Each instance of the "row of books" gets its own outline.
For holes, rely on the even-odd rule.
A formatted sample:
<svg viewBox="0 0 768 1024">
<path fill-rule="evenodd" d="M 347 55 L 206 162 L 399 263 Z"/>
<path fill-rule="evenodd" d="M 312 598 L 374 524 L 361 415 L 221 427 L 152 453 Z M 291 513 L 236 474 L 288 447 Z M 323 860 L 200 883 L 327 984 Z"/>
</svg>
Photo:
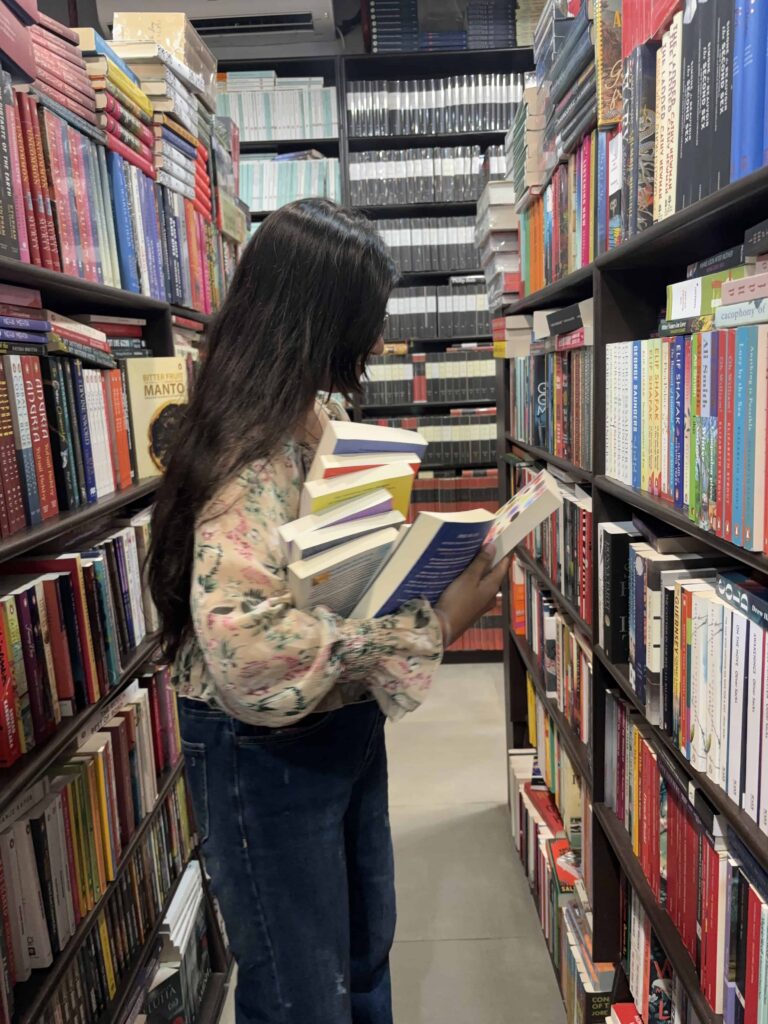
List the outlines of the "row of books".
<svg viewBox="0 0 768 1024">
<path fill-rule="evenodd" d="M 414 273 L 435 270 L 458 272 L 475 270 L 478 265 L 478 255 L 474 240 L 474 217 L 399 218 L 378 220 L 376 226 L 401 272 Z"/>
<path fill-rule="evenodd" d="M 274 210 L 293 200 L 311 197 L 323 197 L 341 203 L 341 172 L 338 158 L 327 158 L 313 150 L 303 153 L 280 156 L 276 154 L 251 154 L 241 158 L 240 173 L 240 198 L 251 211 Z"/>
<path fill-rule="evenodd" d="M 593 349 L 585 346 L 561 351 L 545 351 L 546 345 L 532 345 L 530 356 L 514 358 L 510 362 L 510 429 L 515 438 L 541 448 L 586 470 L 591 470 L 592 436 L 592 395 Z"/>
<path fill-rule="evenodd" d="M 98 1024 L 135 968 L 172 888 L 179 878 L 190 858 L 195 839 L 187 811 L 187 794 L 184 777 L 180 775 L 172 790 L 158 810 L 127 864 L 123 865 L 116 881 L 109 886 L 82 943 L 53 990 L 41 1017 L 42 1024 L 59 1024 L 63 1021 L 81 1021 L 85 1024 Z M 151 956 L 149 964 L 139 973 L 139 981 L 150 981 L 156 957 Z"/>
<path fill-rule="evenodd" d="M 485 186 L 477 205 L 475 229 L 475 241 L 479 254 L 488 293 L 489 306 L 494 311 L 500 309 L 504 304 L 516 302 L 522 290 L 520 248 L 517 215 L 508 203 L 508 183 L 491 179 Z"/>
<path fill-rule="evenodd" d="M 449 403 L 457 401 L 496 401 L 496 366 L 491 345 L 447 348 L 444 352 L 428 353 L 413 353 L 405 357 L 383 355 L 369 358 L 366 363 L 366 378 L 363 399 L 365 405 L 409 404 L 419 402 L 434 402 Z"/>
<path fill-rule="evenodd" d="M 137 681 L 109 702 L 95 727 L 80 736 L 76 750 L 20 798 L 23 808 L 16 806 L 4 812 L 4 827 L 0 835 L 0 862 L 5 890 L 2 894 L 4 963 L 8 970 L 2 988 L 11 1003 L 15 986 L 29 979 L 33 970 L 46 969 L 66 948 L 77 929 L 124 873 L 123 854 L 143 820 L 156 810 L 163 763 L 170 771 L 179 759 L 181 746 L 174 698 L 166 672 Z M 187 808 L 177 806 L 177 791 L 172 789 L 168 797 L 176 823 L 186 818 Z"/>
<path fill-rule="evenodd" d="M 169 1020 L 195 1022 L 211 970 L 211 961 L 207 931 L 207 912 L 202 868 L 199 860 L 193 859 L 188 863 L 160 925 L 159 934 L 161 944 L 149 985 L 144 1006 L 146 1013 L 146 1024 L 166 1024 Z"/>
<path fill-rule="evenodd" d="M 491 329 L 488 301 L 484 278 L 477 276 L 451 277 L 447 285 L 414 286 L 394 289 L 388 301 L 384 336 L 386 340 L 414 340 L 439 338 L 490 337 Z"/>
<path fill-rule="evenodd" d="M 44 25 L 18 23 L 0 53 L 0 65 L 9 66 L 19 82 L 33 80 L 31 85 L 14 87 L 3 69 L 4 104 L 0 127 L 0 146 L 7 156 L 0 201 L 3 211 L 2 254 L 51 269 L 209 312 L 219 301 L 233 267 L 238 241 L 220 232 L 208 169 L 182 183 L 175 171 L 155 168 L 157 147 L 168 148 L 175 112 L 159 95 L 154 106 L 132 78 L 109 57 L 93 51 L 85 58 L 76 33 L 47 18 Z M 180 253 L 188 253 L 193 272 L 187 271 Z M 103 45 L 100 36 L 85 43 L 91 48 Z M 203 197 L 196 191 L 198 181 L 210 193 Z M 9 19 L 16 16 L 4 7 Z"/>
<path fill-rule="evenodd" d="M 217 113 L 230 118 L 239 126 L 242 142 L 259 141 L 324 138 L 338 138 L 338 105 L 335 85 L 325 85 L 323 78 L 318 76 L 281 78 L 272 70 L 217 72 Z"/>
<path fill-rule="evenodd" d="M 703 995 L 714 1012 L 723 1014 L 724 1023 L 758 1018 L 758 1010 L 763 1000 L 761 984 L 766 922 L 766 876 L 735 834 L 723 824 L 699 788 L 681 771 L 672 757 L 654 744 L 640 718 L 614 692 L 606 694 L 606 802 L 627 829 L 633 848 L 656 899 L 666 909 L 696 967 Z"/>
<path fill-rule="evenodd" d="M 480 408 L 471 410 L 457 409 L 445 415 L 436 416 L 382 417 L 374 418 L 368 417 L 364 422 L 379 426 L 388 426 L 408 430 L 418 430 L 429 444 L 428 466 L 448 468 L 495 465 L 497 458 L 497 428 L 495 408 Z"/>
<path fill-rule="evenodd" d="M 5 562 L 0 596 L 0 656 L 3 662 L 2 727 L 0 734 L 0 764 L 6 768 L 54 734 L 61 721 L 102 700 L 119 682 L 126 663 L 149 631 L 157 627 L 157 616 L 142 582 L 141 567 L 149 539 L 149 515 L 146 510 L 119 524 L 112 532 L 100 534 L 74 545 L 67 554 L 29 555 Z"/>
<path fill-rule="evenodd" d="M 458 146 L 441 148 L 416 148 L 404 150 L 384 150 L 350 153 L 348 163 L 351 204 L 358 206 L 376 205 L 382 206 L 412 203 L 476 201 L 482 189 L 483 154 L 480 146 Z"/>
<path fill-rule="evenodd" d="M 587 490 L 563 476 L 558 482 L 563 504 L 525 540 L 523 546 L 541 567 L 558 590 L 573 606 L 588 626 L 592 621 L 593 556 L 592 551 L 592 499 Z M 538 471 L 536 466 L 523 463 L 512 468 L 516 486 L 527 486 Z"/>
<path fill-rule="evenodd" d="M 450 77 L 412 80 L 373 80 L 348 83 L 346 95 L 348 125 L 351 136 L 423 135 L 502 130 L 507 126 L 513 106 L 518 100 L 522 85 L 522 76 L 516 73 L 458 74 Z"/>
<path fill-rule="evenodd" d="M 518 41 L 517 24 L 522 23 L 523 40 L 527 40 L 526 32 L 530 31 L 531 7 L 540 6 L 541 0 L 523 0 L 519 5 L 513 0 L 469 0 L 465 10 L 447 13 L 436 21 L 428 19 L 421 23 L 417 0 L 365 0 L 362 7 L 363 35 L 367 51 L 375 53 L 422 52 L 509 48 L 529 43 Z"/>
<path fill-rule="evenodd" d="M 408 518 L 411 522 L 419 512 L 461 512 L 481 508 L 495 513 L 499 506 L 499 481 L 497 469 L 468 469 L 457 472 L 451 468 L 441 471 L 421 470 L 413 483 L 412 498 Z"/>
<path fill-rule="evenodd" d="M 568 617 L 558 606 L 547 589 L 518 558 L 513 557 L 510 571 L 512 631 L 517 635 L 524 638 L 537 660 L 546 692 L 552 698 L 583 744 L 589 745 L 591 732 L 592 686 L 592 656 L 588 643 Z"/>
</svg>

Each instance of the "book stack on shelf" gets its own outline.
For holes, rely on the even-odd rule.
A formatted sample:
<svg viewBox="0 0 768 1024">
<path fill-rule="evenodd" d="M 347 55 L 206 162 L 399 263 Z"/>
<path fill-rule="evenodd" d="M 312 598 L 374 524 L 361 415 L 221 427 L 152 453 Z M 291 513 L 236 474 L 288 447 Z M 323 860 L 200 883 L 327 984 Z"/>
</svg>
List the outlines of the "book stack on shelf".
<svg viewBox="0 0 768 1024">
<path fill-rule="evenodd" d="M 252 212 L 275 210 L 293 200 L 311 197 L 324 197 L 338 202 L 342 199 L 339 160 L 325 156 L 316 150 L 312 149 L 280 156 L 275 153 L 248 154 L 241 157 L 240 174 L 240 198 Z"/>
<path fill-rule="evenodd" d="M 393 53 L 413 51 L 435 52 L 510 48 L 518 45 L 517 20 L 520 16 L 516 0 L 470 0 L 463 11 L 453 10 L 438 14 L 428 9 L 426 15 L 421 11 L 417 0 L 365 0 L 362 6 L 363 35 L 367 51 L 375 53 Z M 526 1 L 523 6 L 523 32 L 529 31 L 531 15 L 525 9 L 532 5 Z"/>
<path fill-rule="evenodd" d="M 384 219 L 377 221 L 377 229 L 387 245 L 400 271 L 405 274 L 432 271 L 458 272 L 475 270 L 479 262 L 474 239 L 474 229 L 475 221 L 473 217 L 447 217 L 402 218 Z"/>
<path fill-rule="evenodd" d="M 445 415 L 378 417 L 367 417 L 365 422 L 373 425 L 395 427 L 408 430 L 418 430 L 429 444 L 429 454 L 426 467 L 435 468 L 479 467 L 495 464 L 497 439 L 496 407 L 454 409 Z"/>
<path fill-rule="evenodd" d="M 448 347 L 443 352 L 414 353 L 409 356 L 381 355 L 367 360 L 363 400 L 364 407 L 429 403 L 449 405 L 453 402 L 495 402 L 496 374 L 492 345 L 468 344 Z"/>
<path fill-rule="evenodd" d="M 510 187 L 507 182 L 491 182 L 486 185 L 478 203 L 475 227 L 475 242 L 480 255 L 480 262 L 485 278 L 489 308 L 495 312 L 504 304 L 516 300 L 521 291 L 518 219 L 510 204 Z"/>
<path fill-rule="evenodd" d="M 326 85 L 322 76 L 281 78 L 272 70 L 226 71 L 217 73 L 217 112 L 232 119 L 239 127 L 242 142 L 299 139 L 334 139 L 338 137 L 338 105 L 335 85 Z"/>
<path fill-rule="evenodd" d="M 446 276 L 447 284 L 414 286 L 394 289 L 388 303 L 384 338 L 391 341 L 408 340 L 456 339 L 482 337 L 490 338 L 490 319 L 485 279 L 477 275 L 461 276 Z"/>
</svg>

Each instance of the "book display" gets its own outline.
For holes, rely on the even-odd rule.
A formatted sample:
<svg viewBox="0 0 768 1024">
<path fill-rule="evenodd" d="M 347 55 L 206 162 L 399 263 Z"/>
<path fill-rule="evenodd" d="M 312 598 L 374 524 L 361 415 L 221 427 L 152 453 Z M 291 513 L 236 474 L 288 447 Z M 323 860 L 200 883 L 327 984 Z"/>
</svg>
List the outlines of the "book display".
<svg viewBox="0 0 768 1024">
<path fill-rule="evenodd" d="M 507 454 L 502 474 L 502 500 L 546 466 L 563 492 L 563 506 L 517 549 L 505 595 L 505 655 L 513 828 L 531 882 L 571 1020 L 723 1022 L 759 1020 L 765 1009 L 765 901 L 768 896 L 768 792 L 765 721 L 768 566 L 766 559 L 766 226 L 760 211 L 768 190 L 763 150 L 763 72 L 750 55 L 766 43 L 762 4 L 597 2 L 592 5 L 546 4 L 534 37 L 536 76 L 528 80 L 507 137 L 508 225 L 519 217 L 520 291 L 493 319 L 494 350 L 504 371 L 499 400 Z M 580 835 L 585 884 L 563 898 L 547 845 L 559 826 L 574 850 L 564 763 L 571 766 L 585 795 Z M 583 912 L 588 948 L 568 921 L 575 909 Z M 583 992 L 609 992 L 608 1007 L 585 1003 Z M 742 123 L 731 111 L 746 111 L 743 88 L 759 97 Z M 560 814 L 533 800 L 538 784 Z"/>
<path fill-rule="evenodd" d="M 151 504 L 171 438 L 195 378 L 203 330 L 231 275 L 247 223 L 238 202 L 238 134 L 233 121 L 215 117 L 215 70 L 204 47 L 196 56 L 184 17 L 170 15 L 163 38 L 150 38 L 115 19 L 115 40 L 107 42 L 91 29 L 67 29 L 28 4 L 1 5 L 0 56 L 3 97 L 0 129 L 0 369 L 0 701 L 0 902 L 7 911 L 0 932 L 0 1020 L 6 1024 L 123 1022 L 141 1011 L 158 965 L 163 927 L 198 845 L 188 810 L 175 700 L 167 672 L 153 670 L 158 619 L 141 575 L 150 538 Z M 229 961 L 207 889 L 203 903 L 209 963 L 195 993 L 197 1020 L 214 1020 L 224 994 Z"/>
</svg>

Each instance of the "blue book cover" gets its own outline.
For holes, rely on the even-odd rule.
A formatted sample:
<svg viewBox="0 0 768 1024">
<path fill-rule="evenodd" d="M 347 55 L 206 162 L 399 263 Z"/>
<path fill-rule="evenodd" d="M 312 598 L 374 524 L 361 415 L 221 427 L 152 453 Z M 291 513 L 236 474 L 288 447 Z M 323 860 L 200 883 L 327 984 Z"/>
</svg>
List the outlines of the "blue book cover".
<svg viewBox="0 0 768 1024">
<path fill-rule="evenodd" d="M 97 32 L 93 31 L 94 41 L 94 49 L 86 49 L 81 46 L 81 49 L 84 55 L 93 55 L 104 56 L 114 63 L 134 84 L 140 87 L 140 80 L 127 64 Z"/>
<path fill-rule="evenodd" d="M 95 502 L 97 498 L 93 454 L 86 406 L 85 389 L 81 363 L 79 359 L 73 359 L 71 363 L 73 376 L 73 386 L 83 461 L 83 470 L 85 478 L 87 501 L 89 503 Z"/>
<path fill-rule="evenodd" d="M 39 344 L 44 346 L 48 340 L 45 335 L 31 331 L 19 330 L 7 328 L 0 326 L 0 341 L 32 343 Z"/>
<path fill-rule="evenodd" d="M 746 442 L 745 435 L 747 404 L 747 375 L 750 341 L 750 332 L 756 331 L 756 327 L 741 327 L 735 331 L 735 345 L 736 353 L 735 366 L 732 465 L 731 524 L 731 541 L 739 546 L 743 545 L 742 533 L 745 484 L 745 460 Z"/>
<path fill-rule="evenodd" d="M 153 268 L 154 286 L 154 296 L 161 299 L 166 299 L 164 275 L 162 268 L 162 255 L 159 237 L 159 226 L 158 213 L 154 183 L 142 174 L 142 184 L 144 189 L 146 213 L 149 225 L 149 245 Z"/>
<path fill-rule="evenodd" d="M 51 325 L 50 321 L 18 316 L 0 316 L 0 328 L 13 330 L 33 332 L 46 332 L 51 330 Z"/>
<path fill-rule="evenodd" d="M 140 292 L 135 244 L 126 193 L 126 185 L 122 160 L 118 154 L 108 150 L 106 155 L 111 188 L 111 196 L 116 235 L 119 270 L 123 289 L 136 293 Z"/>
<path fill-rule="evenodd" d="M 766 28 L 768 24 L 768 4 L 763 0 L 746 0 L 742 77 L 743 100 L 741 107 L 734 105 L 734 112 L 741 115 L 740 134 L 739 177 L 753 172 L 762 166 L 764 125 L 765 115 L 761 100 L 765 94 Z"/>
<path fill-rule="evenodd" d="M 17 354 L 3 357 L 13 424 L 13 433 L 25 512 L 29 525 L 39 524 L 42 520 L 39 490 L 36 473 L 26 398 L 20 358 Z"/>
<path fill-rule="evenodd" d="M 731 111 L 733 111 L 731 139 L 731 181 L 737 180 L 741 175 L 740 171 L 742 150 L 742 125 L 744 119 L 742 115 L 744 78 L 744 65 L 746 34 L 746 19 L 747 7 L 749 0 L 735 0 L 734 15 L 734 39 Z"/>
<path fill-rule="evenodd" d="M 757 410 L 756 405 L 758 346 L 758 327 L 744 328 L 747 333 L 747 354 L 744 437 L 744 494 L 742 512 L 742 527 L 741 542 L 744 547 L 751 550 L 755 547 L 762 549 L 763 538 L 754 538 L 754 528 L 756 433 Z"/>
<path fill-rule="evenodd" d="M 190 159 L 196 160 L 197 156 L 197 151 L 195 147 L 177 134 L 167 127 L 163 125 L 162 130 L 162 141 L 170 145 Z"/>
<path fill-rule="evenodd" d="M 597 242 L 597 256 L 605 253 L 608 247 L 607 230 L 608 188 L 607 184 L 608 174 L 608 133 L 604 131 L 597 131 L 597 179 L 596 228 L 595 235 Z"/>
<path fill-rule="evenodd" d="M 685 426 L 685 348 L 686 340 L 684 336 L 677 336 L 674 341 L 673 357 L 675 370 L 674 379 L 674 452 L 673 493 L 675 507 L 683 508 L 684 503 L 683 499 L 684 493 L 683 482 L 684 462 Z"/>
<path fill-rule="evenodd" d="M 635 340 L 632 344 L 632 486 L 639 489 L 641 485 L 641 464 L 642 456 L 641 452 L 642 424 L 641 419 L 642 415 L 641 400 L 642 385 L 641 376 L 642 349 L 643 341 Z"/>
</svg>

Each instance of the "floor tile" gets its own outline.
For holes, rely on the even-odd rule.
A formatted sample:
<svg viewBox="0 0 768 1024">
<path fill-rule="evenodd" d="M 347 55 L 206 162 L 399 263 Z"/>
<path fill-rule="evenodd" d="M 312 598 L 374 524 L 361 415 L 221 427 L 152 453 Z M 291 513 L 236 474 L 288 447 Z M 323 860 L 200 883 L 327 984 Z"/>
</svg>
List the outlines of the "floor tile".
<svg viewBox="0 0 768 1024">
<path fill-rule="evenodd" d="M 477 664 L 449 664 L 440 667 L 429 694 L 421 707 L 402 724 L 412 722 L 417 725 L 435 721 L 490 722 L 497 726 L 503 719 L 504 710 L 503 687 L 503 670 L 500 663 L 481 663 Z"/>
<path fill-rule="evenodd" d="M 514 859 L 506 806 L 473 804 L 465 806 L 396 808 L 392 815 L 398 906 L 397 940 L 428 940 L 498 938 L 526 935 L 539 925 L 522 867 Z"/>
<path fill-rule="evenodd" d="M 565 1017 L 553 970 L 540 931 L 523 942 L 514 939 L 425 942 L 397 942 L 393 951 L 394 1019 L 397 1024 L 563 1024 Z"/>
</svg>

